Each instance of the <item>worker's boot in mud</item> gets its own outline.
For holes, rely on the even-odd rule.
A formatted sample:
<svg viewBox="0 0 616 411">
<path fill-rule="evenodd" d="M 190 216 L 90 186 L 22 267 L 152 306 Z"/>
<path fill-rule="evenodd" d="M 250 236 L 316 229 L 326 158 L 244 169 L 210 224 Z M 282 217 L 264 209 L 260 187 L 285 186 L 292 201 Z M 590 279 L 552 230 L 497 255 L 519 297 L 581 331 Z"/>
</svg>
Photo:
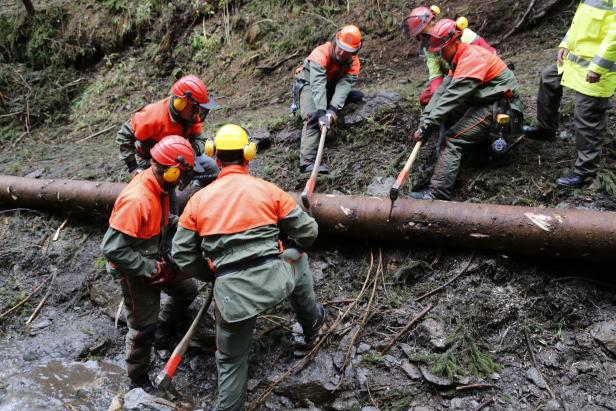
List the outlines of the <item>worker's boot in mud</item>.
<svg viewBox="0 0 616 411">
<path fill-rule="evenodd" d="M 130 379 L 129 390 L 136 389 L 134 388 L 139 388 L 143 389 L 146 393 L 150 394 L 154 394 L 157 390 L 153 385 L 147 374 Z"/>
<path fill-rule="evenodd" d="M 523 126 L 522 131 L 523 129 L 524 136 L 529 139 L 537 140 L 542 141 L 554 141 L 556 137 L 556 132 L 555 130 L 543 128 L 535 126 Z"/>
<path fill-rule="evenodd" d="M 432 188 L 427 189 L 422 191 L 416 192 L 410 192 L 409 195 L 411 198 L 421 200 L 449 200 L 449 197 L 441 193 L 437 190 Z"/>
<path fill-rule="evenodd" d="M 556 186 L 563 188 L 581 188 L 584 184 L 585 177 L 574 172 L 570 172 L 568 175 L 560 177 L 556 181 Z"/>
<path fill-rule="evenodd" d="M 311 348 L 315 345 L 319 338 L 321 328 L 325 321 L 326 316 L 326 312 L 323 305 L 317 303 L 317 317 L 314 322 L 310 325 L 306 327 L 301 326 L 303 329 L 304 341 L 307 348 Z"/>
</svg>

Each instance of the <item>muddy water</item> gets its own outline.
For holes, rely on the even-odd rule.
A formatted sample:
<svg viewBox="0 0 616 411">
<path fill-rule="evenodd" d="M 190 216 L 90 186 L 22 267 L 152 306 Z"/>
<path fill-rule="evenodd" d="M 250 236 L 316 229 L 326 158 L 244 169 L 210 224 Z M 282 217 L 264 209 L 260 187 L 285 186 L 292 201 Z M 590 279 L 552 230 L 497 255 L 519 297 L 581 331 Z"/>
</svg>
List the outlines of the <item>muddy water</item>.
<svg viewBox="0 0 616 411">
<path fill-rule="evenodd" d="M 101 361 L 73 362 L 57 359 L 24 364 L 4 364 L 0 374 L 3 385 L 0 389 L 0 411 L 75 410 L 103 410 L 107 408 L 114 393 L 120 390 L 121 384 L 125 371 L 116 365 Z"/>
</svg>

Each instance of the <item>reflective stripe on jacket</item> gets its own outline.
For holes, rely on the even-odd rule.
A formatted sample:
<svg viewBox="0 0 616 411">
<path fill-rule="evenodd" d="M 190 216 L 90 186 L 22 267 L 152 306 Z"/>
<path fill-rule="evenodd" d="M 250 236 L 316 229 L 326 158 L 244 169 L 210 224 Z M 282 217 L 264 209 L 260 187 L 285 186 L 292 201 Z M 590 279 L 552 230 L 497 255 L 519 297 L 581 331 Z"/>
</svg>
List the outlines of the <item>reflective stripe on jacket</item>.
<svg viewBox="0 0 616 411">
<path fill-rule="evenodd" d="M 579 5 L 569 29 L 560 46 L 569 50 L 569 54 L 562 67 L 558 68 L 563 73 L 562 85 L 584 94 L 596 97 L 608 97 L 612 96 L 616 87 L 616 28 L 615 5 L 612 0 L 585 0 Z M 586 76 L 589 69 L 601 75 L 600 81 L 596 83 L 587 83 Z"/>
</svg>

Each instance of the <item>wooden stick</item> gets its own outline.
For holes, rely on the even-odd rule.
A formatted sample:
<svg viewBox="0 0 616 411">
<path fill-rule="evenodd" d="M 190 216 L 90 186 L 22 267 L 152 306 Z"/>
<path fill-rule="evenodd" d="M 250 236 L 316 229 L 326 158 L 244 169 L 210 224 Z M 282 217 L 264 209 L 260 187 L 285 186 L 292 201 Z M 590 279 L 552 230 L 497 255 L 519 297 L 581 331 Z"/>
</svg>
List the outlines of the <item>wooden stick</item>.
<svg viewBox="0 0 616 411">
<path fill-rule="evenodd" d="M 117 308 L 114 320 L 114 326 L 116 329 L 118 328 L 119 318 L 121 314 L 122 310 L 124 306 L 124 299 L 122 298 Z"/>
<path fill-rule="evenodd" d="M 116 127 L 116 125 L 112 125 L 91 135 L 76 141 L 75 143 L 78 144 L 80 144 L 90 139 L 98 136 Z"/>
<path fill-rule="evenodd" d="M 473 251 L 467 263 L 463 269 L 456 275 L 444 284 L 431 291 L 424 294 L 416 298 L 416 301 L 419 301 L 429 296 L 434 294 L 448 286 L 450 284 L 467 271 L 473 259 L 475 252 L 476 251 Z"/>
<path fill-rule="evenodd" d="M 488 384 L 476 383 L 478 384 L 474 384 L 458 386 L 456 388 L 457 391 L 476 389 L 494 388 L 496 386 L 492 384 Z"/>
<path fill-rule="evenodd" d="M 281 59 L 275 64 L 268 66 L 257 66 L 256 68 L 260 70 L 267 71 L 271 71 L 277 68 L 284 63 L 289 60 L 299 55 L 300 51 L 299 50 L 294 53 Z"/>
<path fill-rule="evenodd" d="M 524 327 L 524 333 L 527 345 L 528 350 L 531 357 L 532 364 L 546 384 L 546 388 L 552 400 L 556 399 L 555 393 L 553 391 L 544 376 L 541 370 L 538 366 L 531 343 L 527 327 Z"/>
<path fill-rule="evenodd" d="M 380 353 L 381 355 L 385 355 L 397 342 L 412 326 L 428 312 L 434 307 L 430 304 L 410 321 L 391 341 Z"/>
<path fill-rule="evenodd" d="M 495 401 L 494 397 L 492 397 L 479 404 L 475 409 L 474 407 L 473 411 L 479 411 L 481 410 Z"/>
<path fill-rule="evenodd" d="M 383 272 L 382 261 L 382 253 L 380 248 L 379 251 L 379 262 L 374 276 L 372 293 L 365 310 L 364 315 L 361 321 L 357 330 L 353 336 L 349 344 L 342 367 L 340 369 L 340 374 L 339 381 L 335 389 L 338 390 L 344 380 L 344 374 L 347 367 L 350 361 L 353 348 L 357 339 L 361 334 L 366 323 L 369 315 L 373 300 L 375 296 L 379 278 L 379 272 Z"/>
<path fill-rule="evenodd" d="M 53 239 L 52 239 L 54 242 L 58 240 L 59 238 L 60 233 L 63 228 L 64 228 L 68 221 L 68 219 L 65 219 L 63 223 L 59 226 L 54 235 Z"/>
<path fill-rule="evenodd" d="M 36 318 L 39 312 L 49 296 L 49 289 L 48 291 L 40 302 L 35 309 L 31 315 L 28 319 L 25 324 L 28 325 Z"/>
<path fill-rule="evenodd" d="M 312 198 L 321 161 L 324 149 L 324 147 L 327 131 L 327 127 L 322 127 L 320 139 L 318 147 L 317 155 L 314 163 L 312 172 L 301 195 L 302 203 L 305 209 L 309 210 Z"/>
<path fill-rule="evenodd" d="M 53 275 L 49 275 L 37 288 L 20 302 L 11 308 L 0 314 L 0 320 L 4 318 L 9 314 L 13 312 L 23 305 L 41 289 L 52 276 Z"/>
</svg>

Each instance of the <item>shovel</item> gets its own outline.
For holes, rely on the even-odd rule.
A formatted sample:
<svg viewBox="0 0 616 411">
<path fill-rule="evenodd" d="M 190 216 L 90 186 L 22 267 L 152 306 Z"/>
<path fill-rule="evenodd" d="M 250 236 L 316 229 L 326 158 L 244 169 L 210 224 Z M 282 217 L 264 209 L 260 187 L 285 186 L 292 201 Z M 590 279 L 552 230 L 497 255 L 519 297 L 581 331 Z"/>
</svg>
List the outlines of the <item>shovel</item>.
<svg viewBox="0 0 616 411">
<path fill-rule="evenodd" d="M 211 304 L 213 297 L 213 286 L 209 291 L 209 293 L 206 302 L 201 308 L 192 323 L 190 327 L 180 342 L 176 347 L 167 362 L 163 370 L 160 371 L 155 379 L 154 385 L 158 389 L 169 389 L 170 383 L 188 347 L 195 331 L 203 315 L 208 309 Z"/>
<path fill-rule="evenodd" d="M 409 174 L 410 169 L 417 156 L 422 144 L 422 140 L 416 142 L 412 151 L 404 167 L 398 176 L 396 180 L 392 186 L 390 190 L 390 195 L 391 205 L 387 221 L 390 222 L 394 204 L 394 203 L 398 197 L 400 189 L 404 184 Z"/>
<path fill-rule="evenodd" d="M 316 158 L 312 172 L 301 195 L 301 198 L 304 208 L 308 210 L 310 209 L 310 205 L 312 198 L 321 161 L 324 147 L 325 139 L 327 131 L 327 127 L 322 127 L 322 129 L 319 144 Z"/>
</svg>

